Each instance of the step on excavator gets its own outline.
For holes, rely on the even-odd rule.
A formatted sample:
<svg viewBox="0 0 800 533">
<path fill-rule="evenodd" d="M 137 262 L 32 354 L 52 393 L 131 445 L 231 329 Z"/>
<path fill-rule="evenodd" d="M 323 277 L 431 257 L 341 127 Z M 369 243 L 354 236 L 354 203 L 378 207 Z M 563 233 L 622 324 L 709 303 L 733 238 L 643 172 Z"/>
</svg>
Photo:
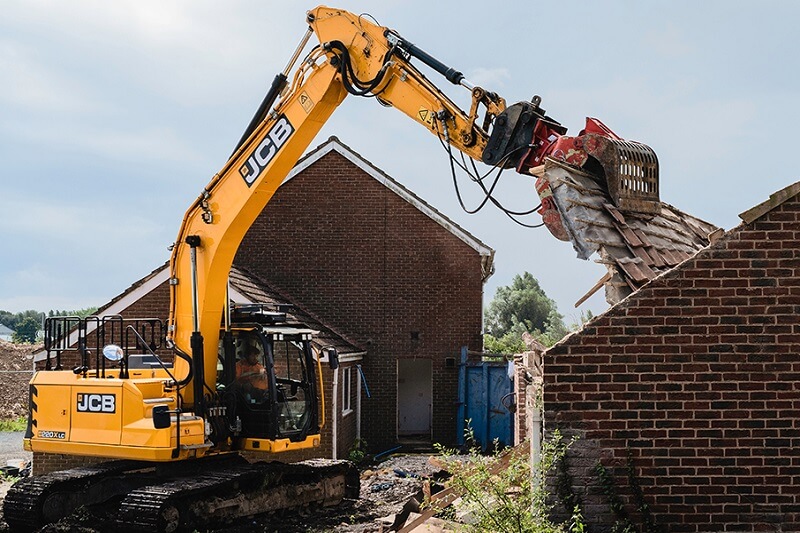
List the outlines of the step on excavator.
<svg viewBox="0 0 800 533">
<path fill-rule="evenodd" d="M 324 411 L 320 356 L 337 365 L 336 350 L 314 346 L 312 330 L 302 324 L 291 323 L 281 309 L 265 305 L 231 306 L 227 293 L 228 277 L 236 251 L 248 229 L 333 112 L 348 95 L 371 97 L 405 114 L 440 140 L 454 165 L 467 169 L 468 160 L 542 179 L 548 167 L 587 174 L 607 189 L 610 201 L 621 209 L 654 214 L 658 209 L 658 166 L 655 154 L 647 145 L 621 139 L 597 119 L 587 119 L 586 128 L 575 137 L 545 112 L 539 98 L 507 106 L 502 96 L 467 82 L 464 75 L 368 17 L 320 5 L 306 14 L 308 29 L 284 70 L 278 74 L 228 161 L 186 211 L 169 262 L 170 308 L 166 324 L 153 318 L 93 317 L 53 317 L 46 323 L 46 363 L 30 382 L 30 410 L 23 448 L 33 452 L 109 458 L 104 463 L 23 479 L 11 487 L 4 501 L 4 518 L 13 530 L 32 530 L 57 521 L 81 505 L 114 505 L 113 516 L 123 530 L 161 532 L 214 527 L 242 517 L 312 505 L 333 505 L 359 494 L 358 472 L 346 461 L 316 461 L 289 464 L 244 459 L 242 451 L 277 459 L 281 453 L 318 447 Z M 469 111 L 462 110 L 417 68 L 422 65 L 470 93 Z M 540 181 L 541 213 L 554 235 L 558 233 L 560 213 L 547 203 L 547 184 Z M 318 42 L 303 55 L 313 35 Z M 454 151 L 464 155 L 456 162 Z"/>
</svg>

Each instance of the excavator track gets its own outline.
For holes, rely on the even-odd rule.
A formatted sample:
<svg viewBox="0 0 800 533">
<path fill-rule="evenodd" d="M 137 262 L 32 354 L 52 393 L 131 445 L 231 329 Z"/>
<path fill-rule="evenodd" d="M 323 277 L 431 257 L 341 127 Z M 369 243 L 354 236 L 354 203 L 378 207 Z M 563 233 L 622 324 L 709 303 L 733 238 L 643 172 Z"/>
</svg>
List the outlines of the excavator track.
<svg viewBox="0 0 800 533">
<path fill-rule="evenodd" d="M 23 479 L 17 482 L 10 488 L 3 501 L 3 518 L 13 531 L 31 531 L 58 520 L 80 505 L 100 501 L 126 492 L 137 479 L 142 479 L 129 473 L 143 468 L 152 468 L 152 464 L 135 461 L 112 461 Z M 128 473 L 128 483 L 120 482 L 120 474 Z"/>
<path fill-rule="evenodd" d="M 115 523 L 124 531 L 171 533 L 177 531 L 214 527 L 240 518 L 306 507 L 336 505 L 346 498 L 357 498 L 359 494 L 359 477 L 357 469 L 347 461 L 315 460 L 291 464 L 268 462 L 249 463 L 240 456 L 233 454 L 225 458 L 210 458 L 178 464 L 158 465 L 133 461 L 116 461 L 28 478 L 17 483 L 10 489 L 4 502 L 4 518 L 13 531 L 31 531 L 62 519 L 78 508 L 105 502 L 106 512 L 113 499 L 120 503 L 113 514 Z"/>
<path fill-rule="evenodd" d="M 239 518 L 314 505 L 323 506 L 336 505 L 346 498 L 357 498 L 359 494 L 358 470 L 347 461 L 315 461 L 291 464 L 275 462 L 262 462 L 238 466 L 218 471 L 206 471 L 201 475 L 175 479 L 168 482 L 139 488 L 126 496 L 120 506 L 118 519 L 125 530 L 167 533 L 223 524 Z"/>
</svg>

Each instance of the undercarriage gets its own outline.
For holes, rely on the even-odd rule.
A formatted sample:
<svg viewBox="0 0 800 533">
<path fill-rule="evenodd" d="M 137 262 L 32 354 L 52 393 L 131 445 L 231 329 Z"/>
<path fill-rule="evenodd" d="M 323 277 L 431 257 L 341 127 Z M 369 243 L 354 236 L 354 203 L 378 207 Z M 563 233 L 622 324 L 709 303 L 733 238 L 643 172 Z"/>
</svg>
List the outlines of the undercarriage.
<svg viewBox="0 0 800 533">
<path fill-rule="evenodd" d="M 339 504 L 345 498 L 359 498 L 359 479 L 357 469 L 348 461 L 314 460 L 291 464 L 276 462 L 249 462 L 237 453 L 177 463 L 159 464 L 135 461 L 114 461 L 23 479 L 11 487 L 4 501 L 4 518 L 13 531 L 32 531 L 66 517 L 82 506 L 105 506 L 104 513 L 122 531 L 173 532 L 218 527 L 244 517 Z"/>
</svg>

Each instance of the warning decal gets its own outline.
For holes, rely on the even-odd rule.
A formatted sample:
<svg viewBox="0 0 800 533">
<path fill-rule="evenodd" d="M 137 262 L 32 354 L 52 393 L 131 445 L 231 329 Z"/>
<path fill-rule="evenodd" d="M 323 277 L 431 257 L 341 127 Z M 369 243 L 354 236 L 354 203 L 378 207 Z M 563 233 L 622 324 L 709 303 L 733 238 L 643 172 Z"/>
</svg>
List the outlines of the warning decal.
<svg viewBox="0 0 800 533">
<path fill-rule="evenodd" d="M 311 113 L 310 112 L 314 105 L 314 103 L 306 93 L 302 92 L 298 98 L 301 105 L 307 113 Z"/>
<path fill-rule="evenodd" d="M 433 117 L 434 113 L 431 111 L 422 107 L 421 107 L 418 113 L 419 119 L 422 122 L 431 126 L 433 125 Z"/>
</svg>

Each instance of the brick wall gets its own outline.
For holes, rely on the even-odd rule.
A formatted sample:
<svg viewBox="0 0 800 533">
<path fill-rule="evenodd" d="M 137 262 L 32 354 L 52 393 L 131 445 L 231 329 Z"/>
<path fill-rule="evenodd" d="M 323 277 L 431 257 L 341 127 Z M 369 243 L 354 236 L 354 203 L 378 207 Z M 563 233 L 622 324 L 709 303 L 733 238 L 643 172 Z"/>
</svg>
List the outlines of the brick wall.
<svg viewBox="0 0 800 533">
<path fill-rule="evenodd" d="M 455 440 L 458 366 L 446 367 L 446 357 L 456 357 L 462 345 L 474 350 L 482 349 L 481 328 L 482 287 L 480 258 L 477 252 L 335 151 L 329 153 L 282 186 L 249 232 L 235 260 L 271 283 L 280 291 L 291 295 L 299 305 L 317 315 L 326 323 L 368 350 L 363 366 L 372 398 L 361 398 L 364 413 L 362 433 L 374 452 L 396 443 L 397 395 L 397 358 L 431 358 L 433 376 L 433 440 L 450 444 Z"/>
<path fill-rule="evenodd" d="M 609 530 L 615 519 L 599 489 L 592 467 L 599 461 L 611 470 L 628 512 L 642 524 L 625 470 L 629 453 L 635 466 L 636 477 L 654 518 L 664 532 L 751 531 L 800 531 L 800 296 L 800 203 L 796 196 L 751 223 L 738 226 L 710 248 L 651 283 L 545 354 L 545 417 L 547 427 L 581 437 L 568 454 L 575 478 L 574 489 L 583 499 L 587 518 Z"/>
</svg>

